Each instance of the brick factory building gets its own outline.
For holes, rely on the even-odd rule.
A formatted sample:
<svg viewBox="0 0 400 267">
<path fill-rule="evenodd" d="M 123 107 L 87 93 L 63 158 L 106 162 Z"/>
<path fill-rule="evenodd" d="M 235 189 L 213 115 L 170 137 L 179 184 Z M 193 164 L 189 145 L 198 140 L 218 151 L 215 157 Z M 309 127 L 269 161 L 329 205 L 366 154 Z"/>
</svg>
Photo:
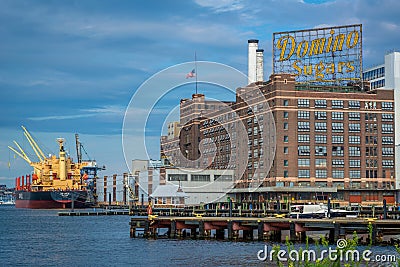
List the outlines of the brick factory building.
<svg viewBox="0 0 400 267">
<path fill-rule="evenodd" d="M 187 167 L 205 169 L 222 169 L 234 170 L 235 180 L 235 188 L 228 193 L 235 201 L 258 202 L 274 201 L 303 203 L 327 201 L 328 197 L 334 202 L 343 204 L 382 205 L 383 200 L 392 204 L 396 203 L 395 144 L 394 91 L 390 89 L 369 89 L 369 82 L 349 82 L 345 84 L 309 83 L 296 81 L 296 74 L 276 73 L 271 75 L 268 81 L 264 81 L 262 72 L 258 76 L 256 60 L 251 64 L 249 59 L 249 85 L 236 89 L 236 102 L 218 102 L 206 100 L 204 95 L 194 94 L 191 99 L 181 100 L 180 133 L 173 137 L 161 137 L 161 157 L 173 163 L 174 167 Z M 249 56 L 255 54 L 250 49 L 258 51 L 257 56 L 262 57 L 255 40 L 249 40 Z"/>
</svg>

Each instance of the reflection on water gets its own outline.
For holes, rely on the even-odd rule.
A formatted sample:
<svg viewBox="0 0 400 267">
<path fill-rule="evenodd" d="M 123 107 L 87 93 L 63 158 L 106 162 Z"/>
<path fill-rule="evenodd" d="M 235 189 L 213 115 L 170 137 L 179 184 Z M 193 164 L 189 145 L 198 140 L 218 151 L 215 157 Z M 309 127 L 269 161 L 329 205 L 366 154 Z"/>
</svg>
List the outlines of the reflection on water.
<svg viewBox="0 0 400 267">
<path fill-rule="evenodd" d="M 270 262 L 260 262 L 257 257 L 257 251 L 264 249 L 264 242 L 232 242 L 209 240 L 171 240 L 167 239 L 147 240 L 139 238 L 133 239 L 129 238 L 129 216 L 111 216 L 59 217 L 56 210 L 32 210 L 16 209 L 12 207 L 0 207 L 0 266 L 57 266 L 61 265 L 76 266 L 277 266 Z M 373 247 L 374 253 L 395 253 L 395 249 L 391 247 Z M 368 266 L 385 266 L 373 264 Z"/>
</svg>

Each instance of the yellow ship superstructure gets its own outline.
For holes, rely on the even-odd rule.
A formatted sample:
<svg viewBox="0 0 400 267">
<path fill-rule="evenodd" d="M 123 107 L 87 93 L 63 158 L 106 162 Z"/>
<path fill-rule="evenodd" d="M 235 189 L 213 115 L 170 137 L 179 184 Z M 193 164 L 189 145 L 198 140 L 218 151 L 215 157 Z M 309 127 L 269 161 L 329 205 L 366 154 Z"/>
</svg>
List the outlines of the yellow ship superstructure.
<svg viewBox="0 0 400 267">
<path fill-rule="evenodd" d="M 14 141 L 15 144 L 19 150 L 9 146 L 9 148 L 33 167 L 32 181 L 30 187 L 31 191 L 67 190 L 84 190 L 86 186 L 85 181 L 85 175 L 82 175 L 81 170 L 83 168 L 93 164 L 93 162 L 82 161 L 77 163 L 73 162 L 72 158 L 66 155 L 64 148 L 64 138 L 58 138 L 57 141 L 59 145 L 59 153 L 58 157 L 55 155 L 51 155 L 46 157 L 26 128 L 22 126 L 25 136 L 28 140 L 39 161 L 35 162 L 32 161 L 18 143 Z"/>
</svg>

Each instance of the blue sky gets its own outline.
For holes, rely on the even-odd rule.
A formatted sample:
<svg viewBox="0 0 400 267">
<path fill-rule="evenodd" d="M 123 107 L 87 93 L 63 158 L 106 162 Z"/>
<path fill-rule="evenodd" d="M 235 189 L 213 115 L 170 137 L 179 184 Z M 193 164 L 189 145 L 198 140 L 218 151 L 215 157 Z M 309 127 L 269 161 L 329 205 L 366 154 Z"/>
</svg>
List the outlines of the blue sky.
<svg viewBox="0 0 400 267">
<path fill-rule="evenodd" d="M 108 175 L 127 171 L 122 151 L 121 136 L 124 114 L 132 96 L 140 85 L 154 74 L 168 67 L 193 60 L 195 50 L 199 60 L 220 62 L 247 73 L 247 39 L 260 39 L 260 47 L 265 49 L 265 74 L 271 74 L 272 32 L 363 23 L 363 51 L 364 67 L 382 63 L 384 54 L 390 50 L 399 49 L 400 33 L 399 1 L 340 0 L 336 1 L 252 1 L 214 0 L 168 1 L 37 1 L 0 0 L 0 106 L 2 113 L 0 119 L 0 184 L 14 185 L 14 177 L 28 173 L 32 170 L 26 163 L 9 152 L 7 147 L 15 139 L 24 146 L 29 154 L 33 154 L 23 136 L 20 125 L 25 125 L 39 141 L 46 152 L 54 154 L 57 150 L 56 138 L 61 136 L 67 138 L 67 147 L 74 157 L 74 133 L 79 133 L 89 155 L 108 169 L 100 175 Z M 172 94 L 160 102 L 165 114 L 178 105 L 180 97 L 190 97 L 193 87 L 183 85 L 178 93 Z M 151 123 L 154 133 L 149 151 L 152 158 L 158 157 L 158 135 L 164 120 L 162 116 Z M 207 95 L 225 100 L 233 100 L 233 95 L 220 92 L 214 95 L 215 90 L 203 87 Z M 135 158 L 142 158 L 147 155 L 138 154 Z"/>
</svg>

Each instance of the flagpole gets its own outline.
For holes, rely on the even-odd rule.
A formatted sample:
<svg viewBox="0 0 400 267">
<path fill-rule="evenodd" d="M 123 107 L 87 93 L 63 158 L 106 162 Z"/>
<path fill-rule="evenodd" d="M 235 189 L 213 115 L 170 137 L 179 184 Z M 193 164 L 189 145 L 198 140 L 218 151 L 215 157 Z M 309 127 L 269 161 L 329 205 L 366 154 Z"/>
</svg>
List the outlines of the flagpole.
<svg viewBox="0 0 400 267">
<path fill-rule="evenodd" d="M 196 86 L 195 84 L 196 88 L 195 86 L 196 90 L 195 89 L 196 96 L 198 91 L 197 82 L 197 76 L 198 74 L 197 69 L 197 65 L 196 50 L 195 53 L 195 72 Z"/>
</svg>

